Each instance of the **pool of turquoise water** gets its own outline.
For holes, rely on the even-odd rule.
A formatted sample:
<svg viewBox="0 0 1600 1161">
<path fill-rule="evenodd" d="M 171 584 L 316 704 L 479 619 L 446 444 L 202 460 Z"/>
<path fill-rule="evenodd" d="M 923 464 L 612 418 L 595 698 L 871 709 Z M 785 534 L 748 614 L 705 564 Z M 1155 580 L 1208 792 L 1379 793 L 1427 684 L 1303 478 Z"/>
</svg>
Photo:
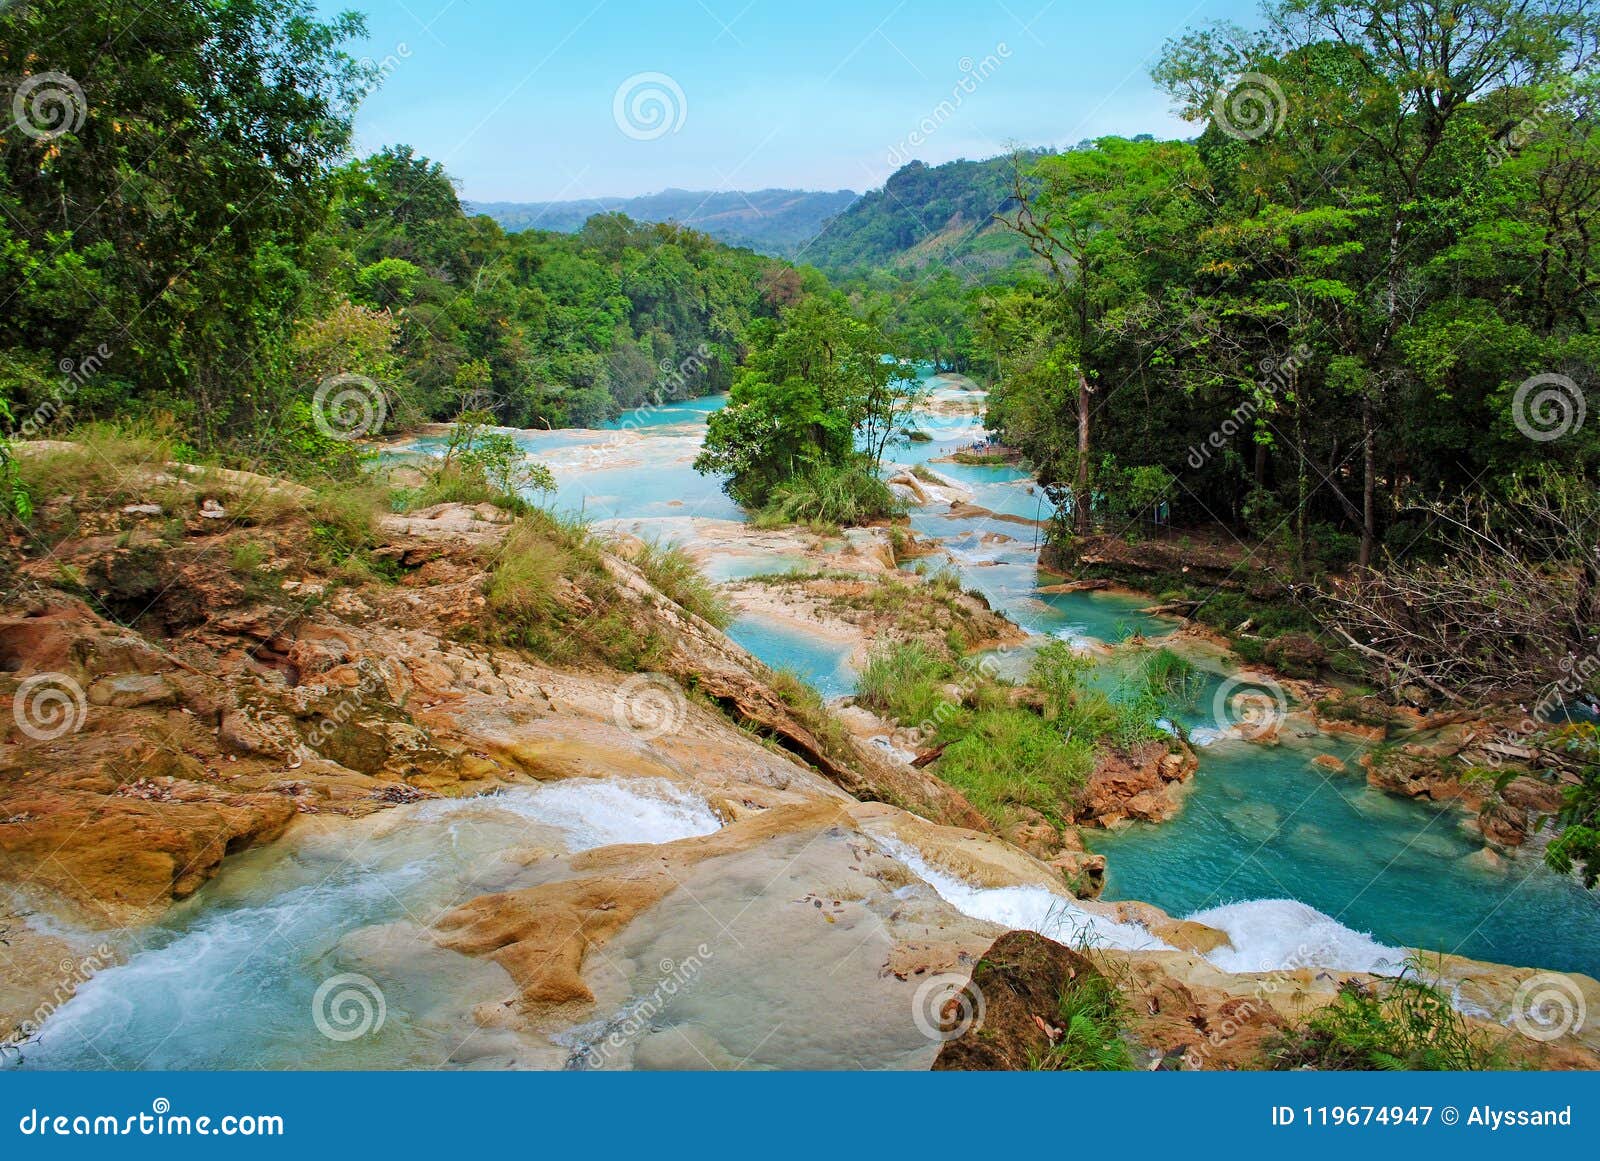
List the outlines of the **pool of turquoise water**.
<svg viewBox="0 0 1600 1161">
<path fill-rule="evenodd" d="M 1459 809 L 1424 807 L 1369 788 L 1351 745 L 1265 746 L 1225 740 L 1204 749 L 1194 786 L 1178 818 L 1159 825 L 1136 824 L 1117 832 L 1090 834 L 1089 846 L 1109 859 L 1105 898 L 1145 900 L 1179 916 L 1241 900 L 1296 899 L 1388 944 L 1451 953 L 1494 962 L 1600 974 L 1600 896 L 1544 868 L 1535 856 L 1493 866 L 1483 857 L 1481 840 L 1466 830 Z M 1332 752 L 1351 762 L 1348 773 L 1328 773 L 1309 761 L 1318 752 Z"/>
<path fill-rule="evenodd" d="M 844 696 L 854 691 L 856 676 L 848 661 L 851 646 L 750 615 L 737 618 L 727 630 L 728 637 L 773 668 L 792 672 L 806 681 L 826 699 Z"/>
<path fill-rule="evenodd" d="M 1105 899 L 1143 899 L 1179 916 L 1251 899 L 1295 899 L 1387 944 L 1450 953 L 1493 962 L 1600 974 L 1600 895 L 1548 870 L 1535 854 L 1509 861 L 1491 858 L 1459 809 L 1418 804 L 1371 789 L 1358 760 L 1370 744 L 1319 734 L 1290 718 L 1280 744 L 1264 745 L 1227 737 L 1197 748 L 1201 763 L 1179 817 L 1159 825 L 1135 824 L 1111 832 L 1087 832 L 1088 846 L 1108 859 Z M 1200 737 L 1227 724 L 1217 720 L 1216 696 L 1224 677 L 1204 671 L 1190 694 L 1171 705 L 1171 716 Z M 1323 753 L 1339 757 L 1347 769 L 1334 773 L 1313 763 Z"/>
<path fill-rule="evenodd" d="M 1328 739 L 1292 739 L 1277 748 L 1224 739 L 1202 749 L 1199 769 L 1180 816 L 1156 827 L 1142 824 L 1091 836 L 1091 847 L 1108 856 L 1107 898 L 1142 898 L 1178 916 L 1228 903 L 1268 899 L 1296 899 L 1386 943 L 1448 951 L 1488 960 L 1600 974 L 1600 904 L 1596 895 L 1545 869 L 1535 855 L 1493 865 L 1454 809 L 1433 809 L 1370 790 L 1358 765 L 1359 747 Z M 623 434 L 558 432 L 519 434 L 529 452 L 552 463 L 561 486 L 557 504 L 595 519 L 695 515 L 742 519 L 717 482 L 692 470 L 707 415 L 726 401 L 718 397 L 673 404 L 615 424 Z M 1149 598 L 1117 593 L 1042 594 L 1038 589 L 1060 579 L 1037 569 L 1034 525 L 990 518 L 954 516 L 931 506 L 911 514 L 914 531 L 942 542 L 952 566 L 969 586 L 1034 634 L 1083 641 L 1117 642 L 1135 633 L 1154 638 L 1172 632 L 1174 622 L 1140 612 Z M 728 634 L 768 664 L 794 671 L 829 698 L 855 688 L 846 645 L 744 616 Z M 974 503 L 993 512 L 1033 520 L 1049 516 L 1048 502 L 1015 467 L 932 463 L 932 469 L 971 489 Z M 934 439 L 895 447 L 890 457 L 901 465 L 934 461 L 983 438 L 980 422 L 968 415 L 923 415 L 916 426 Z M 787 568 L 783 560 L 753 556 L 719 563 L 715 580 Z M 1209 725 L 1209 698 L 1220 678 L 1210 675 L 1192 705 L 1173 714 L 1190 727 Z M 1329 773 L 1310 761 L 1324 751 L 1348 762 L 1349 773 Z M 1028 650 L 1016 650 L 1016 670 L 1025 671 Z"/>
<path fill-rule="evenodd" d="M 762 553 L 735 554 L 719 555 L 702 569 L 707 578 L 718 583 L 742 580 L 756 576 L 806 571 L 813 566 L 805 555 L 776 552 Z"/>
<path fill-rule="evenodd" d="M 618 417 L 601 425 L 603 430 L 624 430 L 671 425 L 697 421 L 703 422 L 705 417 L 725 406 L 728 399 L 727 395 L 712 395 L 689 400 L 646 406 L 627 411 Z"/>
<path fill-rule="evenodd" d="M 591 520 L 635 518 L 699 517 L 742 520 L 742 510 L 723 493 L 720 478 L 701 475 L 692 466 L 704 439 L 704 417 L 727 403 L 724 395 L 667 404 L 637 413 L 629 413 L 601 430 L 573 429 L 510 432 L 521 450 L 550 467 L 558 484 L 552 507 Z M 444 444 L 443 437 L 423 436 L 392 449 L 390 454 L 439 454 Z"/>
</svg>

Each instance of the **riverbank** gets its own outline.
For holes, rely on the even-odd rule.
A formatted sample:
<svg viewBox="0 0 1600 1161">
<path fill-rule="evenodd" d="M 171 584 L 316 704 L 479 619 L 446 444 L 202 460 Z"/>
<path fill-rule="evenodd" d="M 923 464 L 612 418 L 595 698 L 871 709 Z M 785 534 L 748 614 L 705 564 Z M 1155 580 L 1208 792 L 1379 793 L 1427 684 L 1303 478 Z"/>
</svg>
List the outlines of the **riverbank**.
<svg viewBox="0 0 1600 1161">
<path fill-rule="evenodd" d="M 956 792 L 829 729 L 827 714 L 783 692 L 758 663 L 676 606 L 620 557 L 602 557 L 640 635 L 653 625 L 665 639 L 654 676 L 599 665 L 549 666 L 523 650 L 474 641 L 497 550 L 516 526 L 495 509 L 452 506 L 375 519 L 366 553 L 398 570 L 387 577 L 303 554 L 319 518 L 270 480 L 200 478 L 151 500 L 77 498 L 78 516 L 99 512 L 97 534 L 60 539 L 49 556 L 19 562 L 35 594 L 3 615 L 8 694 L 42 674 L 85 691 L 85 712 L 70 734 L 10 733 L 0 760 L 0 872 L 23 913 L 11 920 L 6 1017 L 21 1029 L 5 1060 L 28 1067 L 705 1067 L 708 1062 L 805 1068 L 847 1055 L 867 1067 L 928 1067 L 938 1049 L 916 1018 L 923 981 L 966 969 L 1011 926 L 1092 941 L 1135 974 L 1129 996 L 1191 994 L 1200 1013 L 1271 978 L 1296 984 L 1279 1021 L 1328 991 L 1320 969 L 1295 966 L 1221 985 L 1223 958 L 1253 945 L 1250 931 L 1177 920 L 1156 908 L 1076 900 L 1055 869 L 995 836 Z M 339 1040 L 318 1030 L 324 985 L 355 976 L 376 988 L 388 1014 L 382 1032 Z M 127 625 L 113 623 L 55 584 L 62 566 L 145 606 Z M 1139 1035 L 1151 1059 L 1200 1049 L 1204 1041 L 1166 1024 Z M 630 1016 L 666 980 L 679 996 L 668 1024 Z M 183 1018 L 195 995 L 234 1014 L 226 1024 Z M 1474 965 L 1465 972 L 1514 992 L 1516 974 Z M 1246 1038 L 1201 1066 L 1248 1061 Z M 1379 965 L 1360 957 L 1329 964 L 1350 973 Z M 125 493 L 148 495 L 160 472 Z"/>
<path fill-rule="evenodd" d="M 1475 949 L 1482 958 L 1527 955 L 1529 946 L 1551 962 L 1597 970 L 1600 942 L 1555 940 L 1552 923 L 1593 930 L 1591 897 L 1537 867 L 1538 818 L 1524 812 L 1529 838 L 1519 852 L 1507 843 L 1522 806 L 1463 795 L 1441 816 L 1433 804 L 1449 790 L 1437 777 L 1403 779 L 1405 788 L 1428 787 L 1398 813 L 1339 791 L 1354 788 L 1376 796 L 1390 755 L 1431 740 L 1408 736 L 1421 718 L 1375 708 L 1357 683 L 1337 672 L 1337 661 L 1290 622 L 1268 624 L 1248 593 L 1227 591 L 1207 623 L 1186 616 L 1194 607 L 1085 577 L 1076 591 L 1059 591 L 1066 577 L 1042 571 L 1034 556 L 1042 501 L 1025 473 L 1014 467 L 942 463 L 920 475 L 917 469 L 981 439 L 980 400 L 970 396 L 954 420 L 930 414 L 922 426 L 936 438 L 895 448 L 887 475 L 915 485 L 907 535 L 872 528 L 829 539 L 791 530 L 774 535 L 749 529 L 738 521 L 679 516 L 639 482 L 660 477 L 673 487 L 698 447 L 699 416 L 649 429 L 648 470 L 581 474 L 562 484 L 561 503 L 591 514 L 606 491 L 619 517 L 603 523 L 646 537 L 662 536 L 694 548 L 702 534 L 710 547 L 699 556 L 717 580 L 739 581 L 754 574 L 840 571 L 879 577 L 891 550 L 904 566 L 949 573 L 1024 630 L 1026 641 L 992 655 L 996 674 L 1022 681 L 1038 644 L 1059 637 L 1110 662 L 1129 638 L 1177 647 L 1203 671 L 1204 689 L 1184 714 L 1200 735 L 1235 730 L 1232 711 L 1317 706 L 1315 721 L 1296 720 L 1293 731 L 1332 732 L 1323 748 L 1294 763 L 1271 745 L 1201 750 L 1201 769 L 1185 809 L 1145 837 L 1137 815 L 1127 837 L 1091 835 L 1088 845 L 1112 853 L 1108 891 L 1156 898 L 1179 912 L 1209 903 L 1310 897 L 1360 930 L 1380 932 L 1392 943 L 1417 939 L 1447 950 Z M 811 607 L 793 612 L 764 593 L 730 632 L 770 662 L 794 669 L 833 700 L 850 695 L 868 648 L 865 635 L 834 621 L 825 627 Z M 1345 844 L 1360 844 L 1363 826 L 1377 825 L 1376 841 L 1394 851 L 1435 850 L 1436 859 L 1411 873 L 1440 876 L 1455 909 L 1442 925 L 1419 924 L 1404 896 L 1403 862 L 1369 866 L 1381 890 L 1328 893 L 1327 882 L 1352 883 L 1365 864 L 1341 865 L 1340 846 L 1300 842 L 1290 799 L 1296 793 L 1334 815 Z M 1277 827 L 1207 825 L 1209 819 L 1236 816 L 1230 787 L 1260 774 L 1283 802 Z M 1190 893 L 1162 849 L 1189 850 L 1202 834 L 1217 849 L 1207 891 Z M 1267 875 L 1255 850 L 1268 840 L 1296 853 Z M 874 744 L 914 755 L 918 747 L 894 740 L 892 728 Z M 1528 875 L 1513 907 L 1499 904 Z M 1368 721 L 1394 719 L 1377 738 Z M 1380 771 L 1367 791 L 1364 770 L 1375 763 Z M 549 434 L 533 433 L 529 450 L 546 445 Z M 1215 564 L 1226 572 L 1238 564 L 1222 555 Z M 1114 552 L 1146 551 L 1118 540 Z M 1152 542 L 1169 554 L 1182 545 Z"/>
</svg>

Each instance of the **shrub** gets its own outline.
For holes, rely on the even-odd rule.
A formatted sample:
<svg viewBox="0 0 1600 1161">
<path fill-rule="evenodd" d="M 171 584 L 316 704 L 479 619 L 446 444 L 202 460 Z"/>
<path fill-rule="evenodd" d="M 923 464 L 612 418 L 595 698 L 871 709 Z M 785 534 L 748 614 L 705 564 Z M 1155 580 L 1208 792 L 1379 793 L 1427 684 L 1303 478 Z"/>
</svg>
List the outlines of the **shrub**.
<svg viewBox="0 0 1600 1161">
<path fill-rule="evenodd" d="M 1186 704 L 1192 702 L 1201 683 L 1200 674 L 1188 659 L 1165 646 L 1146 653 L 1141 662 L 1141 676 L 1145 692 L 1152 697 L 1167 703 Z"/>
<path fill-rule="evenodd" d="M 942 687 L 954 676 L 954 666 L 937 656 L 922 642 L 913 640 L 892 643 L 886 648 L 874 653 L 858 677 L 856 697 L 858 703 L 907 727 L 917 727 L 926 722 L 941 723 L 956 707 L 941 711 L 940 706 L 950 703 Z"/>
<path fill-rule="evenodd" d="M 700 617 L 719 629 L 725 629 L 733 622 L 735 614 L 733 608 L 681 547 L 653 541 L 646 542 L 632 561 L 658 590 L 686 610 Z"/>
<path fill-rule="evenodd" d="M 1082 679 L 1096 667 L 1092 661 L 1076 653 L 1066 641 L 1052 641 L 1036 653 L 1028 683 L 1041 691 L 1044 700 L 1043 713 L 1055 730 L 1065 738 L 1092 741 L 1105 740 L 1124 747 L 1165 736 L 1153 723 L 1163 713 L 1162 700 L 1143 687 L 1109 693 L 1086 685 Z"/>
<path fill-rule="evenodd" d="M 13 515 L 24 521 L 30 518 L 32 511 L 31 496 L 16 471 L 10 448 L 10 441 L 4 433 L 0 433 L 0 513 Z M 9 426 L 14 422 L 14 417 L 4 397 L 0 395 L 0 421 Z"/>
<path fill-rule="evenodd" d="M 1289 678 L 1314 679 L 1327 659 L 1327 652 L 1316 640 L 1307 634 L 1295 632 L 1287 632 L 1266 643 L 1263 650 L 1263 659 Z"/>
<path fill-rule="evenodd" d="M 1288 1069 L 1309 1067 L 1324 1070 L 1406 1070 L 1447 1071 L 1492 1069 L 1505 1066 L 1504 1048 L 1470 1027 L 1439 988 L 1421 978 L 1419 961 L 1412 960 L 1398 978 L 1367 983 L 1353 981 L 1342 986 L 1334 1002 L 1310 1014 L 1301 1024 L 1276 1037 L 1266 1049 L 1275 1068 Z"/>
<path fill-rule="evenodd" d="M 857 459 L 842 467 L 819 466 L 802 475 L 773 487 L 767 503 L 752 521 L 758 527 L 774 527 L 791 524 L 842 527 L 888 519 L 901 514 L 904 508 L 867 462 Z"/>
<path fill-rule="evenodd" d="M 1562 831 L 1546 849 L 1546 863 L 1560 874 L 1570 874 L 1576 868 L 1585 887 L 1592 889 L 1600 878 L 1600 734 L 1592 724 L 1582 723 L 1568 726 L 1554 732 L 1548 743 L 1553 747 L 1559 747 L 1583 763 L 1579 781 L 1564 786 L 1562 806 L 1557 819 Z"/>
<path fill-rule="evenodd" d="M 526 455 L 511 435 L 485 429 L 492 417 L 488 412 L 464 411 L 452 426 L 440 464 L 427 470 L 427 484 L 404 498 L 407 510 L 451 502 L 471 504 L 490 502 L 516 515 L 527 515 L 535 507 L 525 493 L 549 493 L 557 488 L 554 476 L 546 466 Z"/>
</svg>

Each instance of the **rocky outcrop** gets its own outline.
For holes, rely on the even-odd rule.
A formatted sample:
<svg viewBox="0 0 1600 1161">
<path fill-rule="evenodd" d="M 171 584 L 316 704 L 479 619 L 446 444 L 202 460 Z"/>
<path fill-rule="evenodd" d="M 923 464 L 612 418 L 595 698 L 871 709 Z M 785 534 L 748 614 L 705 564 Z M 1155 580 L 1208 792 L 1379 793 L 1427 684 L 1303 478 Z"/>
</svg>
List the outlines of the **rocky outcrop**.
<svg viewBox="0 0 1600 1161">
<path fill-rule="evenodd" d="M 1126 750 L 1105 748 L 1101 752 L 1096 768 L 1089 778 L 1075 806 L 1075 822 L 1109 828 L 1130 821 L 1160 822 L 1175 816 L 1181 808 L 1183 791 L 1198 766 L 1198 761 L 1192 750 L 1180 743 L 1176 747 L 1157 740 Z"/>
<path fill-rule="evenodd" d="M 1057 1008 L 1062 988 L 1071 982 L 1102 978 L 1099 968 L 1086 956 L 1032 932 L 1009 932 L 993 943 L 977 963 L 964 993 L 952 997 L 938 1015 L 948 1022 L 944 1030 L 960 1032 L 942 1045 L 932 1067 L 936 1071 L 1021 1071 L 1037 1068 L 1054 1041 L 1049 1032 L 1060 1019 Z M 970 1013 L 982 1013 L 976 1019 L 965 1019 Z"/>
<path fill-rule="evenodd" d="M 177 470 L 159 478 L 166 512 L 185 527 L 175 543 L 154 537 L 141 510 L 96 512 L 96 535 L 59 543 L 49 558 L 19 563 L 30 595 L 0 610 L 0 695 L 19 707 L 0 744 L 0 881 L 53 898 L 91 925 L 120 925 L 148 920 L 213 876 L 228 855 L 279 837 L 298 814 L 361 816 L 428 794 L 456 794 L 497 782 L 688 764 L 735 736 L 729 718 L 793 755 L 779 781 L 829 780 L 839 793 L 900 803 L 931 818 L 983 829 L 985 822 L 958 793 L 788 703 L 771 688 L 765 668 L 720 633 L 657 593 L 630 563 L 607 557 L 634 611 L 671 644 L 659 668 L 701 696 L 696 704 L 677 694 L 678 734 L 648 747 L 635 740 L 619 693 L 625 675 L 562 673 L 514 651 L 458 642 L 458 631 L 484 615 L 484 548 L 505 534 L 506 516 L 493 506 L 446 505 L 382 520 L 372 555 L 397 569 L 398 583 L 340 581 L 309 559 L 304 494 L 294 488 L 279 496 L 271 520 L 214 521 L 199 512 L 208 499 L 237 512 L 247 497 L 275 494 L 276 482 L 238 473 L 192 485 Z M 128 626 L 53 585 L 63 575 L 81 576 L 99 606 L 121 608 Z"/>
<path fill-rule="evenodd" d="M 1412 733 L 1408 740 L 1362 754 L 1360 761 L 1370 786 L 1395 795 L 1445 804 L 1454 804 L 1467 811 L 1487 842 L 1503 849 L 1519 847 L 1561 808 L 1564 771 L 1537 768 L 1535 750 L 1506 745 L 1484 722 L 1455 722 L 1436 729 Z M 1501 787 L 1499 780 L 1506 773 L 1515 775 Z M 1506 766 L 1508 756 L 1518 764 Z"/>
</svg>

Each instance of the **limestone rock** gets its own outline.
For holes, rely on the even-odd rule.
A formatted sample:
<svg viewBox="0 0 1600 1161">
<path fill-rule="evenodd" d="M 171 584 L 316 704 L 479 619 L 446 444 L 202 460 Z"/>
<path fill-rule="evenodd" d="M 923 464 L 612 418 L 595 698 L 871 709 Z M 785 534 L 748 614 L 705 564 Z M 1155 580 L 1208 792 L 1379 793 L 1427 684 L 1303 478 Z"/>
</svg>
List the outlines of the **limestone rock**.
<svg viewBox="0 0 1600 1161">
<path fill-rule="evenodd" d="M 127 674 L 98 679 L 85 692 L 90 705 L 128 708 L 173 704 L 176 700 L 176 690 L 163 676 L 151 674 Z"/>
</svg>

